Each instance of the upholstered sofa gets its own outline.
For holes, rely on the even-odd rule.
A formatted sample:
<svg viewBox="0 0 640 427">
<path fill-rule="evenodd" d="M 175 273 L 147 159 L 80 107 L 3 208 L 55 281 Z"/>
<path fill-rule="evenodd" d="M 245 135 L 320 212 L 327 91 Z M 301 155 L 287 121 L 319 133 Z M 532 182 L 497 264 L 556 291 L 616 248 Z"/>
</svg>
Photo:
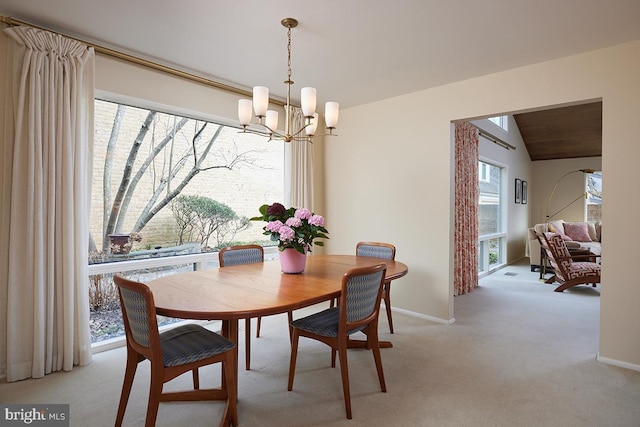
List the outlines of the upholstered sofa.
<svg viewBox="0 0 640 427">
<path fill-rule="evenodd" d="M 601 230 L 602 226 L 601 221 L 589 222 L 566 222 L 563 220 L 555 220 L 547 223 L 537 224 L 528 230 L 527 253 L 530 259 L 531 271 L 534 271 L 540 267 L 541 257 L 540 245 L 535 233 L 541 233 L 549 231 L 557 233 L 561 235 L 565 241 L 569 249 L 576 248 L 588 248 L 590 252 L 597 255 L 601 255 Z"/>
</svg>

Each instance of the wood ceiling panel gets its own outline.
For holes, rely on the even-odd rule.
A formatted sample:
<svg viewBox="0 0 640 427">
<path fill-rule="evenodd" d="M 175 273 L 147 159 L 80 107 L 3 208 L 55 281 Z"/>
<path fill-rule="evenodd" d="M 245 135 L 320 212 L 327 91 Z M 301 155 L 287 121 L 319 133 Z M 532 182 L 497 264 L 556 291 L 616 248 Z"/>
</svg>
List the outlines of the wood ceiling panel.
<svg viewBox="0 0 640 427">
<path fill-rule="evenodd" d="M 602 102 L 592 103 L 518 114 L 514 114 L 514 118 L 517 124 L 527 150 L 532 161 L 543 160 L 602 156 Z"/>
</svg>

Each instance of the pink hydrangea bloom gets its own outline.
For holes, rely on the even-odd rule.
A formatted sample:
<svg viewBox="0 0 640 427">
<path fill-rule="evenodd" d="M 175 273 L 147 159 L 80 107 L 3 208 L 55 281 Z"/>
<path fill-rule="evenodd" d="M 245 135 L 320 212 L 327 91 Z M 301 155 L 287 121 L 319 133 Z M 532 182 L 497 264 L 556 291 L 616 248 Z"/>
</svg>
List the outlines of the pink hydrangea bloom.
<svg viewBox="0 0 640 427">
<path fill-rule="evenodd" d="M 309 224 L 316 226 L 324 226 L 325 222 L 324 217 L 320 215 L 313 215 L 308 219 Z"/>
<path fill-rule="evenodd" d="M 279 230 L 278 232 L 280 236 L 280 240 L 283 241 L 290 241 L 294 239 L 295 233 L 293 229 L 285 225 L 283 225 Z"/>
<path fill-rule="evenodd" d="M 294 214 L 294 217 L 302 219 L 309 219 L 312 215 L 311 211 L 305 208 L 299 208 L 301 209 L 297 209 Z"/>
<path fill-rule="evenodd" d="M 279 232 L 280 228 L 282 228 L 284 224 L 279 220 L 275 220 L 277 221 L 271 221 L 266 224 L 265 229 L 271 232 Z"/>
<path fill-rule="evenodd" d="M 299 227 L 302 225 L 302 221 L 301 219 L 297 217 L 292 217 L 294 218 L 288 218 L 284 224 L 292 228 Z"/>
</svg>

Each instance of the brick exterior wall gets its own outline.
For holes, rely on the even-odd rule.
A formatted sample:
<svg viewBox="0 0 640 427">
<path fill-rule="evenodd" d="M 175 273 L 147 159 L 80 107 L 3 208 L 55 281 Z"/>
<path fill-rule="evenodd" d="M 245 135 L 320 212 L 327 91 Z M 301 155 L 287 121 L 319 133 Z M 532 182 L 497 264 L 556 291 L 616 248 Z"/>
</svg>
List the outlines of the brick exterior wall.
<svg viewBox="0 0 640 427">
<path fill-rule="evenodd" d="M 240 133 L 238 129 L 225 127 L 216 140 L 202 168 L 225 164 L 239 153 L 244 153 L 248 161 L 237 164 L 232 170 L 224 168 L 216 168 L 198 173 L 181 193 L 208 197 L 229 206 L 240 216 L 252 217 L 258 214 L 258 207 L 263 204 L 283 200 L 284 174 L 284 150 L 282 141 L 268 141 L 263 137 Z M 184 153 L 189 153 L 197 121 L 192 119 L 177 134 L 172 150 L 166 148 L 150 166 L 139 183 L 129 207 L 124 225 L 119 232 L 130 232 L 137 218 L 144 208 L 153 190 L 161 180 L 166 179 L 169 165 L 177 163 Z M 103 182 L 106 148 L 112 130 L 117 104 L 96 100 L 94 158 L 90 228 L 97 248 L 101 249 L 103 224 Z M 113 160 L 111 184 L 112 199 L 116 194 L 130 149 L 147 115 L 147 110 L 127 107 L 118 135 L 116 154 Z M 169 206 L 165 206 L 141 231 L 144 240 L 134 245 L 134 250 L 149 247 L 176 245 L 178 241 L 177 225 Z M 153 147 L 160 143 L 167 133 L 181 118 L 158 112 L 141 146 L 134 167 L 134 174 L 147 157 Z M 267 237 L 262 235 L 262 223 L 252 223 L 250 229 L 238 234 L 234 240 L 240 242 L 264 241 Z M 184 168 L 164 191 L 174 190 L 194 162 L 190 155 Z M 212 137 L 219 125 L 210 123 L 202 134 L 200 145 Z"/>
</svg>

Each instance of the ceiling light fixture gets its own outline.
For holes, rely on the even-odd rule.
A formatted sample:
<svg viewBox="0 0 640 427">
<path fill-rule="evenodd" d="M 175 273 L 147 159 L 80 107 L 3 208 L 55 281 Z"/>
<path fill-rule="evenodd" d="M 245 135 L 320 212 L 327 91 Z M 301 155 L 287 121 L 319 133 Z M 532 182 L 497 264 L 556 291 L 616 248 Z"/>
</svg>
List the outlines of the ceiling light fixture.
<svg viewBox="0 0 640 427">
<path fill-rule="evenodd" d="M 291 86 L 294 82 L 291 79 L 291 29 L 297 27 L 298 21 L 293 18 L 285 18 L 280 23 L 288 29 L 287 58 L 288 74 L 285 83 L 287 87 L 285 110 L 285 125 L 283 133 L 278 132 L 278 112 L 274 110 L 268 110 L 269 98 L 269 88 L 262 86 L 253 87 L 253 100 L 245 99 L 240 99 L 238 103 L 238 116 L 244 132 L 268 136 L 269 140 L 282 140 L 286 142 L 297 141 L 307 141 L 311 142 L 317 128 L 318 116 L 316 112 L 316 89 L 311 87 L 305 87 L 301 89 L 301 105 L 304 117 L 304 124 L 298 129 L 292 132 L 293 112 L 290 100 Z M 332 135 L 337 123 L 339 112 L 339 104 L 335 102 L 325 102 L 325 120 L 327 132 L 325 135 Z M 264 131 L 257 131 L 250 129 L 253 110 L 258 121 L 257 125 L 267 129 Z"/>
</svg>

